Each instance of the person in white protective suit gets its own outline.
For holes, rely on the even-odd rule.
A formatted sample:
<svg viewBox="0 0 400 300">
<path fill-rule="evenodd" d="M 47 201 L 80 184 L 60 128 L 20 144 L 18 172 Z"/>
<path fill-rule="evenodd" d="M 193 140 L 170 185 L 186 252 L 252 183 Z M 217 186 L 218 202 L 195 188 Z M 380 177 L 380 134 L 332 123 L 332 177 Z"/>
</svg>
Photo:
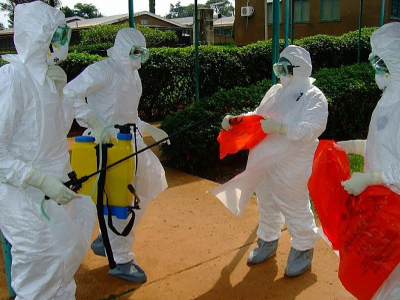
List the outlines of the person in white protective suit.
<svg viewBox="0 0 400 300">
<path fill-rule="evenodd" d="M 311 265 L 313 252 L 318 236 L 314 218 L 310 205 L 307 183 L 311 174 L 314 154 L 318 143 L 318 138 L 326 128 L 328 112 L 327 100 L 321 91 L 312 84 L 316 80 L 311 78 L 312 66 L 309 53 L 305 49 L 291 44 L 281 52 L 279 62 L 274 65 L 274 73 L 282 82 L 271 87 L 256 110 L 250 114 L 262 115 L 265 120 L 261 120 L 261 125 L 264 132 L 268 134 L 264 140 L 250 151 L 246 170 L 225 184 L 211 190 L 233 213 L 240 214 L 255 190 L 258 199 L 259 221 L 257 247 L 250 252 L 248 259 L 248 264 L 260 264 L 275 254 L 283 225 L 286 219 L 287 227 L 291 235 L 291 248 L 286 266 L 285 275 L 289 277 L 294 277 L 303 274 Z M 222 120 L 222 128 L 226 130 L 230 129 L 229 121 L 232 116 L 228 115 Z"/>
<path fill-rule="evenodd" d="M 109 58 L 89 66 L 77 77 L 64 87 L 64 92 L 70 99 L 74 99 L 74 114 L 78 122 L 84 122 L 90 126 L 97 141 L 105 125 L 109 125 L 133 123 L 137 125 L 138 131 L 132 141 L 136 141 L 138 150 L 146 147 L 142 137 L 143 133 L 147 132 L 157 141 L 166 138 L 167 134 L 163 131 L 141 120 L 138 115 L 138 106 L 142 91 L 142 86 L 138 71 L 141 66 L 149 57 L 149 51 L 146 47 L 145 39 L 141 32 L 134 28 L 123 28 L 117 34 L 114 45 L 107 53 Z M 149 200 L 153 199 L 167 188 L 167 184 L 164 170 L 156 155 L 150 149 L 139 154 L 137 158 L 137 169 L 133 184 L 140 199 L 140 210 L 135 211 L 136 215 L 134 226 L 130 233 L 127 237 L 118 236 L 108 228 L 108 233 L 112 250 L 117 267 L 109 270 L 109 274 L 136 283 L 144 283 L 147 279 L 146 273 L 138 266 L 131 251 L 134 241 L 134 231 L 148 205 Z M 92 244 L 92 249 L 95 254 L 105 256 L 105 252 L 101 233 Z M 113 216 L 113 223 L 115 228 L 120 231 L 126 226 L 128 220 L 121 220 Z M 116 137 L 117 133 L 116 129 L 107 130 L 111 136 Z M 95 115 L 101 121 L 92 123 Z M 87 104 L 82 100 L 87 97 Z"/>
<path fill-rule="evenodd" d="M 349 180 L 342 182 L 342 186 L 349 194 L 359 195 L 370 185 L 383 185 L 400 195 L 400 145 L 399 141 L 400 125 L 400 23 L 394 22 L 384 25 L 372 33 L 371 40 L 371 48 L 370 61 L 376 72 L 375 79 L 379 88 L 384 91 L 375 108 L 372 115 L 366 140 L 356 140 L 344 141 L 337 143 L 348 153 L 364 155 L 364 173 L 354 173 Z M 372 299 L 400 299 L 400 265 L 398 265 L 376 293 Z"/>
<path fill-rule="evenodd" d="M 40 1 L 16 5 L 14 23 L 14 42 L 18 54 L 2 56 L 10 63 L 0 68 L 0 181 L 0 227 L 3 234 L 12 246 L 11 284 L 16 294 L 16 299 L 40 300 L 45 299 L 75 299 L 76 286 L 73 277 L 89 247 L 91 235 L 96 222 L 96 208 L 89 197 L 80 197 L 62 183 L 69 180 L 68 174 L 70 169 L 66 127 L 61 100 L 62 87 L 66 82 L 66 76 L 62 69 L 54 64 L 66 58 L 71 29 L 66 25 L 64 13 Z M 46 194 L 51 200 L 44 200 Z"/>
</svg>

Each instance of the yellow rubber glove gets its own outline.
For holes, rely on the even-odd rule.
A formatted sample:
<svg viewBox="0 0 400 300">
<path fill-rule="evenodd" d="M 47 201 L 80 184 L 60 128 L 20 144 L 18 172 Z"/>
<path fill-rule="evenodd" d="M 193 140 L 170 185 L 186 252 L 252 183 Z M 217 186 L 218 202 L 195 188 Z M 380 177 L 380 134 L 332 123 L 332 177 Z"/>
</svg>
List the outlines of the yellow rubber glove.
<svg viewBox="0 0 400 300">
<path fill-rule="evenodd" d="M 347 181 L 343 181 L 341 184 L 348 193 L 352 195 L 357 196 L 363 192 L 367 187 L 374 185 L 382 185 L 383 183 L 382 174 L 381 170 L 376 172 L 358 173 L 353 173 L 351 178 Z"/>
<path fill-rule="evenodd" d="M 271 118 L 268 117 L 264 120 L 262 120 L 260 121 L 262 129 L 266 134 L 272 134 L 276 133 L 277 134 L 286 135 L 287 133 L 288 128 L 285 124 L 278 122 Z"/>
<path fill-rule="evenodd" d="M 234 117 L 230 115 L 226 115 L 223 120 L 221 124 L 221 126 L 224 130 L 228 131 L 228 130 L 232 129 L 232 127 L 229 122 L 231 118 L 232 118 Z"/>
<path fill-rule="evenodd" d="M 62 90 L 66 84 L 67 82 L 67 76 L 64 70 L 60 67 L 56 65 L 51 65 L 53 66 L 49 66 L 47 71 L 45 75 L 49 77 L 54 81 L 57 91 L 62 92 Z"/>
<path fill-rule="evenodd" d="M 39 189 L 47 196 L 52 200 L 59 204 L 66 204 L 72 200 L 76 198 L 80 198 L 81 196 L 77 194 L 73 191 L 68 188 L 57 178 L 53 176 L 46 174 L 40 172 L 34 169 L 32 169 L 29 173 L 26 179 L 26 183 L 29 185 Z"/>
<path fill-rule="evenodd" d="M 102 133 L 105 126 L 94 116 L 93 116 L 86 121 L 86 122 L 88 126 L 92 129 L 93 133 L 94 136 L 97 142 L 100 143 L 100 139 L 101 133 Z M 105 143 L 109 142 L 110 138 L 110 135 L 108 131 L 104 131 L 101 143 Z"/>
</svg>

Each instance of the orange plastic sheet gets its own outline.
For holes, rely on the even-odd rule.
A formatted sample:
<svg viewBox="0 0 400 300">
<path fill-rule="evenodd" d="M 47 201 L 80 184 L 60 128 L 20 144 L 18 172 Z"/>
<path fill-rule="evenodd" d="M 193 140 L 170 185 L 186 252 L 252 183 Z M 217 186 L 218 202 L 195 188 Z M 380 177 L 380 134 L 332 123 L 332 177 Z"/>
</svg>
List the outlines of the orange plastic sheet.
<svg viewBox="0 0 400 300">
<path fill-rule="evenodd" d="M 324 232 L 332 244 L 332 248 L 339 251 L 340 259 L 338 276 L 344 287 L 358 299 L 363 300 L 371 299 L 383 283 L 400 261 L 400 196 L 384 186 L 371 186 L 358 196 L 351 196 L 341 187 L 341 182 L 350 178 L 349 164 L 347 156 L 343 149 L 333 141 L 321 140 L 315 154 L 312 174 L 308 183 L 309 191 L 319 217 Z"/>
<path fill-rule="evenodd" d="M 234 154 L 241 150 L 247 149 L 249 150 L 253 148 L 267 136 L 263 131 L 261 127 L 260 120 L 265 119 L 261 116 L 257 115 L 251 115 L 247 116 L 240 116 L 233 118 L 231 118 L 230 123 L 232 129 L 227 131 L 222 129 L 217 139 L 220 145 L 220 159 L 222 159 L 228 154 Z"/>
</svg>

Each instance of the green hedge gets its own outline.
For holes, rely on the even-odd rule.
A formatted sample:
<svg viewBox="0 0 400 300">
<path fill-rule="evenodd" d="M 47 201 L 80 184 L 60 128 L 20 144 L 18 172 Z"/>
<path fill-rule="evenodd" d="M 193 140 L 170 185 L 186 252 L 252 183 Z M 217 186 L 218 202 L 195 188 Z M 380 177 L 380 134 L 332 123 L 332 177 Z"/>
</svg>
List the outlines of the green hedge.
<svg viewBox="0 0 400 300">
<path fill-rule="evenodd" d="M 64 70 L 67 74 L 68 81 L 70 81 L 80 74 L 87 66 L 103 59 L 104 58 L 98 55 L 92 55 L 85 53 L 69 53 L 67 59 L 60 64 L 60 65 Z"/>
<path fill-rule="evenodd" d="M 237 88 L 227 91 L 223 90 L 208 98 L 204 99 L 190 107 L 166 117 L 161 126 L 168 134 L 172 134 L 212 115 L 216 115 L 213 119 L 181 134 L 171 141 L 171 145 L 161 145 L 163 160 L 169 166 L 196 175 L 215 178 L 216 174 L 239 157 L 247 157 L 245 150 L 234 156 L 228 156 L 221 161 L 219 159 L 219 147 L 217 139 L 223 117 L 227 114 L 237 115 L 241 113 L 254 110 L 258 106 L 266 92 L 272 85 L 270 81 L 265 80 L 247 88 Z M 325 94 L 329 102 L 329 114 L 327 127 L 321 138 L 328 139 L 343 140 L 359 138 L 366 138 L 369 123 L 372 112 L 381 94 L 374 81 L 374 72 L 368 64 L 360 64 L 333 69 L 324 69 L 312 75 L 317 79 L 315 83 Z"/>
<path fill-rule="evenodd" d="M 149 121 L 162 119 L 167 115 L 191 104 L 195 101 L 195 50 L 193 46 L 184 48 L 152 48 L 150 58 L 142 67 L 139 72 L 143 83 L 143 93 L 139 108 L 141 117 L 145 120 Z M 199 84 L 200 98 L 206 98 L 223 89 L 231 89 L 235 87 L 247 87 L 259 81 L 271 78 L 272 70 L 272 41 L 268 40 L 241 47 L 199 46 Z M 358 31 L 353 31 L 338 37 L 321 35 L 295 40 L 295 44 L 299 45 L 310 51 L 314 72 L 324 68 L 336 68 L 342 66 L 357 63 Z M 67 69 L 68 79 L 76 77 L 78 70 L 83 70 L 89 63 L 102 59 L 98 56 L 90 57 L 85 54 L 71 53 L 69 59 L 64 65 Z M 375 28 L 363 28 L 361 36 L 361 61 L 366 62 L 370 49 L 369 38 Z M 82 46 L 70 47 L 75 51 L 88 51 L 92 53 L 103 53 L 112 45 L 108 43 L 89 46 Z M 280 40 L 280 51 L 284 48 L 283 40 Z"/>
</svg>

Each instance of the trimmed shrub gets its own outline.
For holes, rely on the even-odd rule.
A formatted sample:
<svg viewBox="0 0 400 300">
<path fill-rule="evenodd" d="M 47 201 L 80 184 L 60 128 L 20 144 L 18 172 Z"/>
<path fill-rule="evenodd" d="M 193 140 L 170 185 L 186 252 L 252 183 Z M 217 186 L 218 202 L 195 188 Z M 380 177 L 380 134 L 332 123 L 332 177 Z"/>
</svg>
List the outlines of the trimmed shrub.
<svg viewBox="0 0 400 300">
<path fill-rule="evenodd" d="M 77 76 L 89 65 L 98 61 L 100 61 L 104 58 L 98 55 L 92 55 L 84 53 L 69 53 L 67 59 L 60 64 L 60 65 L 64 70 L 67 73 L 68 81 L 72 80 Z"/>
<path fill-rule="evenodd" d="M 320 71 L 315 74 L 316 81 L 315 84 L 322 90 L 329 101 L 329 113 L 327 129 L 320 138 L 340 140 L 357 139 L 365 139 L 367 136 L 370 119 L 377 102 L 380 98 L 382 92 L 377 86 L 375 82 L 375 73 L 370 65 L 365 63 L 333 69 L 325 69 Z"/>
<path fill-rule="evenodd" d="M 211 97 L 205 98 L 184 110 L 173 114 L 166 117 L 161 126 L 168 134 L 172 134 L 210 116 L 215 116 L 214 118 L 189 130 L 183 132 L 171 141 L 171 145 L 161 145 L 162 157 L 166 165 L 199 176 L 215 179 L 221 169 L 239 159 L 244 166 L 248 152 L 243 151 L 235 155 L 230 155 L 219 161 L 219 146 L 216 140 L 220 130 L 223 117 L 227 114 L 235 115 L 254 110 L 259 104 L 267 91 L 272 85 L 268 79 L 246 88 L 240 87 L 229 90 L 222 90 Z M 320 139 L 328 139 L 343 140 L 361 138 L 366 138 L 371 115 L 381 94 L 374 81 L 374 72 L 368 64 L 360 64 L 333 69 L 324 69 L 312 75 L 317 79 L 315 83 L 323 92 L 329 101 L 329 114 L 327 127 Z"/>
<path fill-rule="evenodd" d="M 195 100 L 195 48 L 193 46 L 184 48 L 152 48 L 150 58 L 139 71 L 143 85 L 143 92 L 141 101 L 139 105 L 139 111 L 141 118 L 147 121 L 160 120 L 169 114 L 192 104 Z M 200 98 L 206 98 L 223 89 L 227 90 L 237 87 L 248 87 L 259 81 L 270 79 L 272 74 L 272 41 L 268 40 L 242 47 L 200 46 L 198 50 L 199 72 L 199 86 Z M 314 72 L 324 68 L 337 68 L 345 65 L 354 64 L 357 60 L 358 31 L 354 31 L 339 37 L 321 35 L 295 40 L 295 43 L 307 49 L 310 53 L 312 59 Z M 72 80 L 77 74 L 77 70 L 83 70 L 85 60 L 73 57 L 63 64 L 67 69 L 68 78 Z M 361 61 L 366 62 L 370 51 L 369 38 L 375 28 L 366 28 L 362 30 Z M 110 42 L 91 46 L 87 45 L 72 47 L 75 51 L 88 51 L 105 55 L 106 49 L 113 45 Z M 85 57 L 88 63 L 98 61 L 99 57 L 93 58 Z M 284 41 L 280 40 L 280 51 L 284 49 Z M 68 66 L 69 62 L 78 64 L 78 66 Z M 69 75 L 69 68 L 74 72 Z M 96 39 L 91 42 L 100 42 Z"/>
<path fill-rule="evenodd" d="M 233 160 L 240 158 L 240 160 L 246 159 L 247 155 L 243 152 L 233 156 L 229 156 L 220 161 L 219 158 L 219 146 L 216 139 L 219 133 L 222 119 L 227 114 L 237 115 L 251 110 L 258 105 L 265 93 L 271 85 L 271 81 L 262 81 L 248 88 L 237 88 L 227 91 L 223 90 L 217 93 L 212 97 L 204 99 L 181 111 L 170 115 L 165 118 L 160 127 L 170 135 L 189 127 L 201 120 L 207 120 L 203 123 L 199 124 L 193 128 L 184 131 L 171 140 L 171 145 L 161 144 L 162 158 L 166 165 L 193 174 L 205 177 L 211 176 L 215 178 L 224 166 L 231 164 Z"/>
</svg>

